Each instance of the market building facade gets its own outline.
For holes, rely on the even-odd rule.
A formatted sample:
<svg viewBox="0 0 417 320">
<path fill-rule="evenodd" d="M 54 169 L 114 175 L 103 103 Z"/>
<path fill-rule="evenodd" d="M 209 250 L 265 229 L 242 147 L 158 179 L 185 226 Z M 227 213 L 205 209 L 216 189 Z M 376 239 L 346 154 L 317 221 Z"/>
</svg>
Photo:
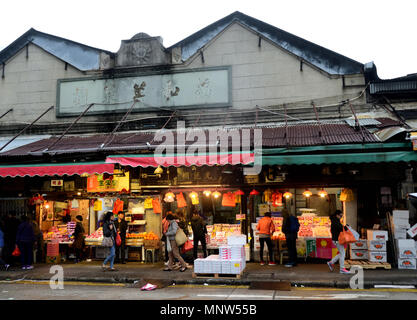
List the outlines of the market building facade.
<svg viewBox="0 0 417 320">
<path fill-rule="evenodd" d="M 329 216 L 337 209 L 344 211 L 344 221 L 363 234 L 376 225 L 389 229 L 389 218 L 393 208 L 408 209 L 407 194 L 414 191 L 414 168 L 417 157 L 412 145 L 413 123 L 408 123 L 388 106 L 389 100 L 376 99 L 375 84 L 378 80 L 374 64 L 360 63 L 236 11 L 166 49 L 161 38 L 140 33 L 122 42 L 119 51 L 115 53 L 91 47 L 31 29 L 1 52 L 2 75 L 0 86 L 1 137 L 3 141 L 0 154 L 2 187 L 1 209 L 3 214 L 13 211 L 34 214 L 47 240 L 61 238 L 62 242 L 71 242 L 61 216 L 82 214 L 88 235 L 87 243 L 96 248 L 95 256 L 100 258 L 100 217 L 106 211 L 127 210 L 129 222 L 128 242 L 131 259 L 145 260 L 144 241 L 161 238 L 161 219 L 168 211 L 177 212 L 188 222 L 194 209 L 205 218 L 209 226 L 209 247 L 214 249 L 225 244 L 228 234 L 246 234 L 248 241 L 248 259 L 259 260 L 259 240 L 254 227 L 266 211 L 272 212 L 277 229 L 273 240 L 283 241 L 281 209 L 286 208 L 298 216 L 301 223 L 299 246 L 299 256 L 329 259 L 334 253 L 330 239 Z M 277 241 L 277 260 L 286 249 Z M 248 175 L 261 159 L 261 170 Z M 164 142 L 165 150 L 156 156 L 155 152 Z M 210 131 L 216 131 L 215 138 L 210 140 Z"/>
</svg>

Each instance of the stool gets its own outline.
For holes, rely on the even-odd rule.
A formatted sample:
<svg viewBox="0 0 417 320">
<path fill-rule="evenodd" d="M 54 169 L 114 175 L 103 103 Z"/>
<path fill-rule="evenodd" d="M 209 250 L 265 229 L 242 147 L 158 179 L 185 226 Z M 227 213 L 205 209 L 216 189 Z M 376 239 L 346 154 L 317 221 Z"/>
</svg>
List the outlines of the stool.
<svg viewBox="0 0 417 320">
<path fill-rule="evenodd" d="M 281 250 L 280 253 L 280 263 L 282 266 L 283 262 L 283 257 L 286 256 L 284 257 L 288 258 L 288 251 L 286 250 Z"/>
<path fill-rule="evenodd" d="M 145 262 L 149 261 L 148 260 L 148 253 L 152 254 L 151 255 L 152 260 L 150 261 L 153 263 L 155 263 L 155 250 L 158 250 L 155 248 L 145 248 Z"/>
</svg>

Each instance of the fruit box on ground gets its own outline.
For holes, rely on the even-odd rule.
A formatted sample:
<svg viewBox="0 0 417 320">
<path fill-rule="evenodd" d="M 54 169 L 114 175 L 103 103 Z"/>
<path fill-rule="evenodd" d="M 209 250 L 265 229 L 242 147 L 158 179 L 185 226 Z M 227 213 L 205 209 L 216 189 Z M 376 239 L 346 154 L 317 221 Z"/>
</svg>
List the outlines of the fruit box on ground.
<svg viewBox="0 0 417 320">
<path fill-rule="evenodd" d="M 379 240 L 388 241 L 388 231 L 382 230 L 376 230 L 368 229 L 367 232 L 367 239 L 370 240 Z"/>
<path fill-rule="evenodd" d="M 399 239 L 397 240 L 396 240 L 398 251 L 398 258 L 403 259 L 415 259 L 417 258 L 417 254 L 415 245 L 415 241 L 411 239 Z"/>
<path fill-rule="evenodd" d="M 369 259 L 369 255 L 367 250 L 358 250 L 350 249 L 350 259 L 353 260 L 367 260 Z"/>
<path fill-rule="evenodd" d="M 368 250 L 371 251 L 386 251 L 387 249 L 386 241 L 376 240 L 368 240 L 367 242 Z"/>
<path fill-rule="evenodd" d="M 416 259 L 398 259 L 398 269 L 416 269 Z"/>
<path fill-rule="evenodd" d="M 359 240 L 355 242 L 350 244 L 350 249 L 355 250 L 366 250 L 368 249 L 368 245 L 367 240 Z"/>
<path fill-rule="evenodd" d="M 369 255 L 369 261 L 372 262 L 387 262 L 387 253 L 382 251 L 368 251 Z"/>
</svg>

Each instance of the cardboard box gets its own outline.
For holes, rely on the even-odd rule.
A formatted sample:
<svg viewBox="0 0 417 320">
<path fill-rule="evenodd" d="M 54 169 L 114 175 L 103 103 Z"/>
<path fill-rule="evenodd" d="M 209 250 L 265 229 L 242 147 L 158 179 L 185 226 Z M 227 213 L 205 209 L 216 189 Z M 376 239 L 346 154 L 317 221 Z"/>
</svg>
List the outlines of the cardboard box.
<svg viewBox="0 0 417 320">
<path fill-rule="evenodd" d="M 398 248 L 411 248 L 415 247 L 415 241 L 411 239 L 399 239 L 395 241 Z"/>
<path fill-rule="evenodd" d="M 154 248 L 156 249 L 160 247 L 160 240 L 156 239 L 144 239 L 143 242 L 144 247 L 147 248 Z"/>
<path fill-rule="evenodd" d="M 393 218 L 396 219 L 396 218 L 403 219 L 409 219 L 409 211 L 407 210 L 393 210 Z"/>
<path fill-rule="evenodd" d="M 417 254 L 416 249 L 415 247 L 408 247 L 410 248 L 403 247 L 398 250 L 398 258 L 405 259 L 413 259 L 417 258 Z"/>
<path fill-rule="evenodd" d="M 382 251 L 368 251 L 369 257 L 369 261 L 372 262 L 387 262 L 387 253 Z"/>
<path fill-rule="evenodd" d="M 242 246 L 246 245 L 247 241 L 246 235 L 237 235 L 233 236 L 229 236 L 227 239 L 227 241 L 228 245 L 233 246 L 237 246 L 241 245 Z"/>
<path fill-rule="evenodd" d="M 368 249 L 367 240 L 359 240 L 355 242 L 350 244 L 350 248 L 353 250 L 366 250 Z"/>
<path fill-rule="evenodd" d="M 413 237 L 417 236 L 417 224 L 416 224 L 412 226 L 407 232 L 410 237 L 415 238 Z"/>
<path fill-rule="evenodd" d="M 353 260 L 367 260 L 369 259 L 369 255 L 367 250 L 355 250 L 351 249 L 350 252 L 350 259 Z"/>
<path fill-rule="evenodd" d="M 388 231 L 382 230 L 376 230 L 368 229 L 367 232 L 367 239 L 370 240 L 381 240 L 388 241 Z"/>
<path fill-rule="evenodd" d="M 368 250 L 371 251 L 386 251 L 387 249 L 386 241 L 374 240 L 368 240 L 367 242 Z"/>
<path fill-rule="evenodd" d="M 398 259 L 398 269 L 416 269 L 416 259 Z"/>
</svg>

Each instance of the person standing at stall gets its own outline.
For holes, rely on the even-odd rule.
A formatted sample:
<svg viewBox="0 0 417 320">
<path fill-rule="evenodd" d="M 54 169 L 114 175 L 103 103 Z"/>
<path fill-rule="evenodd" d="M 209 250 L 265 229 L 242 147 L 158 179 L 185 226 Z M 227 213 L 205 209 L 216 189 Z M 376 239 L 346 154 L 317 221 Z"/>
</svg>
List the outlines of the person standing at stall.
<svg viewBox="0 0 417 320">
<path fill-rule="evenodd" d="M 75 257 L 76 255 L 75 263 L 77 263 L 83 260 L 83 251 L 85 247 L 85 232 L 84 228 L 82 224 L 83 219 L 81 215 L 77 215 L 76 218 L 76 226 L 74 232 L 74 240 L 73 247 L 75 251 Z"/>
<path fill-rule="evenodd" d="M 275 231 L 275 227 L 273 222 L 271 218 L 271 214 L 270 212 L 266 212 L 264 217 L 260 219 L 257 225 L 257 230 L 259 231 L 260 249 L 260 263 L 261 265 L 265 265 L 264 258 L 263 260 L 264 253 L 263 255 L 264 244 L 266 243 L 268 248 L 269 256 L 269 261 L 268 265 L 275 265 L 275 263 L 273 257 L 273 246 L 271 238 L 271 236 Z"/>
<path fill-rule="evenodd" d="M 112 211 L 108 211 L 105 215 L 103 221 L 103 236 L 106 237 L 110 237 L 112 240 L 113 244 L 110 248 L 109 252 L 103 263 L 102 268 L 105 272 L 106 268 L 106 264 L 110 261 L 110 271 L 116 271 L 118 270 L 113 267 L 114 263 L 116 246 L 116 228 L 114 224 L 113 217 L 113 213 Z"/>
<path fill-rule="evenodd" d="M 118 219 L 115 221 L 115 225 L 116 229 L 119 234 L 121 239 L 121 243 L 120 246 L 116 246 L 116 263 L 119 263 L 126 264 L 125 259 L 126 239 L 126 233 L 128 228 L 128 224 L 126 220 L 124 219 L 125 213 L 124 211 L 119 211 L 118 215 Z"/>
<path fill-rule="evenodd" d="M 207 229 L 205 224 L 203 220 L 200 216 L 197 211 L 193 211 L 193 216 L 191 220 L 191 225 L 193 233 L 193 260 L 197 259 L 198 246 L 199 242 L 201 243 L 204 257 L 205 258 L 207 257 L 206 240 Z"/>
<path fill-rule="evenodd" d="M 5 260 L 8 264 L 13 265 L 14 261 L 14 257 L 12 256 L 12 252 L 14 251 L 16 244 L 16 240 L 17 230 L 19 226 L 20 222 L 16 217 L 16 213 L 15 211 L 11 211 L 8 215 L 4 222 L 4 231 L 3 229 L 4 235 L 4 251 L 3 255 Z"/>
<path fill-rule="evenodd" d="M 27 216 L 23 216 L 22 221 L 18 228 L 16 238 L 16 243 L 18 246 L 21 253 L 21 261 L 23 270 L 29 270 L 34 268 L 32 264 L 33 262 L 33 248 L 35 240 L 35 236 L 32 224 L 27 220 L 29 220 Z"/>
<path fill-rule="evenodd" d="M 340 273 L 345 274 L 350 274 L 349 270 L 346 269 L 344 264 L 345 260 L 345 249 L 344 245 L 340 244 L 338 240 L 339 235 L 343 231 L 344 227 L 341 222 L 343 215 L 342 211 L 336 210 L 334 214 L 330 217 L 331 223 L 331 229 L 332 239 L 338 250 L 338 254 L 331 260 L 327 262 L 330 271 L 334 271 L 335 263 L 339 260 L 340 269 Z"/>
<path fill-rule="evenodd" d="M 297 256 L 296 241 L 298 236 L 299 224 L 298 219 L 294 215 L 290 214 L 288 210 L 284 208 L 282 211 L 283 221 L 282 228 L 282 232 L 285 234 L 288 251 L 289 261 L 285 265 L 285 267 L 293 267 L 297 265 Z"/>
<path fill-rule="evenodd" d="M 164 269 L 164 271 L 172 271 L 174 266 L 174 258 L 178 259 L 178 262 L 179 260 L 181 266 L 180 271 L 183 272 L 187 270 L 187 266 L 185 262 L 179 253 L 179 250 L 175 239 L 177 231 L 179 227 L 177 222 L 176 222 L 174 217 L 172 214 L 168 214 L 166 218 L 169 223 L 169 226 L 167 231 L 165 234 L 168 241 L 167 242 L 169 260 L 167 268 Z"/>
<path fill-rule="evenodd" d="M 3 255 L 4 241 L 3 224 L 1 220 L 0 223 L 0 264 L 6 271 L 9 269 L 10 265 L 6 263 L 3 259 Z"/>
</svg>

